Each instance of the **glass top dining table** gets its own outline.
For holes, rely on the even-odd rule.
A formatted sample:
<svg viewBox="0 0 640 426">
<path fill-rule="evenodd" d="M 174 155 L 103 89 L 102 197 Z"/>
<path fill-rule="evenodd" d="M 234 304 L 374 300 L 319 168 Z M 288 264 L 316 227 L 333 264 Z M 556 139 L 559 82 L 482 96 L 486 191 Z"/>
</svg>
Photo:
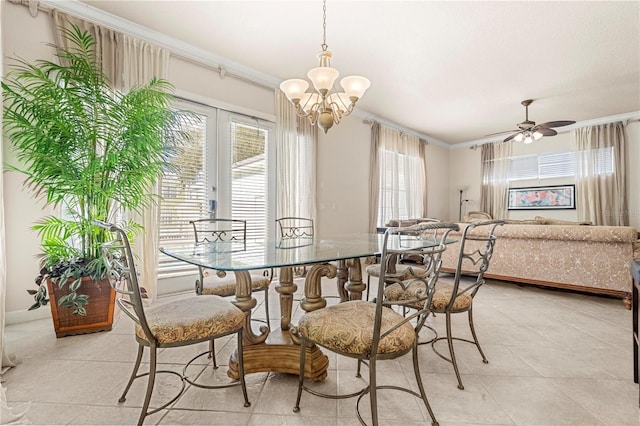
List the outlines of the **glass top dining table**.
<svg viewBox="0 0 640 426">
<path fill-rule="evenodd" d="M 385 234 L 344 234 L 335 236 L 270 240 L 222 241 L 194 243 L 162 248 L 161 252 L 173 258 L 209 269 L 234 273 L 236 282 L 235 298 L 231 301 L 245 313 L 245 327 L 243 338 L 245 359 L 244 368 L 245 373 L 275 371 L 297 374 L 298 368 L 299 348 L 295 333 L 290 333 L 293 297 L 297 289 L 292 270 L 297 266 L 305 265 L 310 267 L 304 279 L 304 295 L 300 302 L 301 308 L 307 312 L 322 308 L 327 304 L 322 294 L 321 277 L 336 278 L 338 294 L 342 302 L 361 299 L 366 286 L 362 279 L 362 267 L 359 259 L 382 254 Z M 280 329 L 261 327 L 258 334 L 251 325 L 252 310 L 257 304 L 252 295 L 250 270 L 261 270 L 279 267 L 278 280 L 275 289 L 280 296 Z M 315 346 L 309 349 L 306 376 L 312 380 L 321 381 L 327 377 L 328 358 Z M 387 249 L 425 248 L 437 245 L 436 241 L 412 237 L 399 239 L 397 235 L 389 235 Z M 228 376 L 238 379 L 238 365 L 237 360 L 233 354 L 229 362 Z"/>
<path fill-rule="evenodd" d="M 269 240 L 221 241 L 193 243 L 169 248 L 160 248 L 161 252 L 176 259 L 192 264 L 222 271 L 243 271 L 304 265 L 373 256 L 382 253 L 384 234 L 342 234 L 337 236 Z M 388 246 L 392 249 L 424 247 L 430 247 L 438 243 L 427 239 L 405 238 L 399 240 L 397 235 L 391 235 Z"/>
</svg>

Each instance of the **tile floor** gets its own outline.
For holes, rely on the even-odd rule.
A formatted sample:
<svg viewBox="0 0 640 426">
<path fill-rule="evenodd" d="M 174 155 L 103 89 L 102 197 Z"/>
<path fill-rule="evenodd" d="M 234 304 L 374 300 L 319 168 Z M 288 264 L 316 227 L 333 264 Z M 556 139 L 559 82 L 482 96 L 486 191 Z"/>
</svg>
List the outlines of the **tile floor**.
<svg viewBox="0 0 640 426">
<path fill-rule="evenodd" d="M 431 404 L 441 425 L 639 425 L 638 386 L 633 383 L 631 325 L 631 312 L 624 309 L 620 300 L 489 281 L 476 298 L 474 312 L 479 337 L 490 363 L 484 364 L 473 346 L 463 343 L 456 345 L 465 390 L 458 390 L 451 365 L 441 359 L 426 345 L 419 350 L 422 375 Z M 7 349 L 22 359 L 22 364 L 3 375 L 9 405 L 31 400 L 31 406 L 22 422 L 33 424 L 120 425 L 136 424 L 144 388 L 144 380 L 138 380 L 125 403 L 118 404 L 118 398 L 130 373 L 136 350 L 131 320 L 122 316 L 110 332 L 56 339 L 49 319 L 6 326 Z M 353 399 L 336 401 L 303 394 L 300 414 L 292 413 L 297 380 L 294 375 L 258 373 L 246 376 L 251 407 L 244 409 L 239 387 L 218 391 L 190 388 L 168 409 L 147 417 L 145 424 L 170 425 L 357 425 Z M 403 393 L 386 392 L 381 395 L 381 425 L 428 425 L 428 416 L 416 399 Z M 325 390 L 354 391 L 362 379 L 355 379 L 355 361 L 330 355 L 329 378 L 318 387 Z M 379 383 L 413 384 L 410 355 L 400 360 L 380 362 Z M 168 349 L 160 354 L 162 368 L 179 370 L 181 364 L 206 346 L 196 348 Z M 177 389 L 177 378 L 159 378 L 152 403 L 164 401 Z M 213 380 L 225 380 L 225 365 L 214 373 L 202 363 L 192 368 Z M 218 359 L 225 364 L 235 344 L 228 339 L 217 343 Z M 454 326 L 461 336 L 469 336 L 465 314 L 454 319 Z M 442 334 L 444 318 L 439 316 L 429 321 Z M 334 289 L 332 280 L 325 280 L 326 295 Z M 272 312 L 277 312 L 277 296 L 273 291 Z"/>
</svg>

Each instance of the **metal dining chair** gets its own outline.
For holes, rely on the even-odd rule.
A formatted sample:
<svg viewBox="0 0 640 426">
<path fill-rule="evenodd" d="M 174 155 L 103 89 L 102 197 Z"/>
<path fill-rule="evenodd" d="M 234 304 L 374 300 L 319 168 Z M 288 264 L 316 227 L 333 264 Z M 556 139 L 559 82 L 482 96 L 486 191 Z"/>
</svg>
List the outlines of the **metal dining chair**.
<svg viewBox="0 0 640 426">
<path fill-rule="evenodd" d="M 442 277 L 438 280 L 435 293 L 431 302 L 431 312 L 445 314 L 446 326 L 446 337 L 434 337 L 430 342 L 435 353 L 447 361 L 452 363 L 458 383 L 458 389 L 464 389 L 456 359 L 453 342 L 455 340 L 474 344 L 477 348 L 484 363 L 488 363 L 477 337 L 473 320 L 473 300 L 484 283 L 484 274 L 489 266 L 496 240 L 495 228 L 504 224 L 504 221 L 495 220 L 471 223 L 464 228 L 461 236 L 457 266 L 453 278 Z M 457 314 L 466 312 L 468 316 L 468 322 L 473 340 L 453 336 L 451 316 Z M 394 284 L 385 289 L 385 296 L 391 300 L 401 300 L 412 297 L 412 293 L 415 289 L 411 285 L 404 287 Z M 442 354 L 436 349 L 436 342 L 446 340 L 448 344 L 449 357 Z M 471 277 L 470 282 L 464 279 L 464 275 Z M 419 309 L 420 305 L 409 306 L 415 309 Z"/>
<path fill-rule="evenodd" d="M 185 382 L 197 387 L 209 389 L 222 389 L 240 384 L 243 395 L 245 408 L 250 406 L 247 393 L 244 375 L 243 341 L 244 313 L 229 301 L 217 296 L 206 298 L 194 296 L 163 303 L 158 303 L 145 307 L 142 300 L 135 263 L 127 235 L 121 228 L 115 225 L 101 222 L 94 222 L 98 227 L 115 235 L 115 240 L 103 244 L 103 254 L 110 284 L 121 297 L 117 297 L 117 303 L 124 313 L 135 322 L 135 337 L 138 344 L 138 351 L 134 367 L 119 402 L 124 402 L 134 380 L 148 375 L 147 386 L 138 423 L 143 424 L 146 416 L 160 411 L 176 401 L 185 391 Z M 158 349 L 188 346 L 236 333 L 239 370 L 239 381 L 213 385 L 202 384 L 187 375 L 187 368 L 197 359 L 210 353 L 208 351 L 199 354 L 186 363 L 181 374 L 175 371 L 157 369 Z M 178 376 L 183 384 L 180 391 L 169 401 L 156 408 L 149 408 L 156 378 L 158 373 L 166 373 Z M 149 372 L 139 373 L 145 347 L 150 349 Z"/>
<path fill-rule="evenodd" d="M 389 272 L 404 274 L 408 279 L 409 268 L 415 269 L 420 267 L 414 261 L 418 259 L 411 259 L 411 256 L 398 256 L 390 259 Z M 371 277 L 379 278 L 381 273 L 381 266 L 378 262 L 367 266 L 364 271 L 367 273 L 367 279 L 366 300 L 369 300 Z M 397 226 L 410 226 L 419 223 L 423 223 L 440 222 L 440 220 L 435 218 L 419 218 L 417 219 L 410 219 L 402 221 L 390 221 L 390 227 L 392 223 Z M 400 263 L 404 261 L 408 261 L 408 263 Z M 410 225 L 405 224 L 410 222 Z"/>
<path fill-rule="evenodd" d="M 294 240 L 301 245 L 312 241 L 315 236 L 314 219 L 290 216 L 276 219 L 276 223 L 278 231 L 278 237 L 280 241 Z M 307 269 L 305 265 L 293 267 L 294 273 L 298 276 L 306 276 Z"/>
<path fill-rule="evenodd" d="M 246 242 L 247 236 L 247 224 L 246 220 L 232 219 L 205 218 L 197 220 L 189 221 L 193 228 L 196 243 L 217 242 L 222 241 L 240 243 Z M 206 268 L 198 265 L 199 277 L 196 283 L 196 295 L 214 295 L 224 297 L 235 296 L 236 282 L 235 275 L 229 275 L 223 271 L 215 271 L 215 273 L 208 273 Z M 251 273 L 251 284 L 253 292 L 264 292 L 264 302 L 266 321 L 257 320 L 265 323 L 270 331 L 269 317 L 269 288 L 272 281 L 273 274 L 271 270 L 266 270 L 260 273 L 256 272 Z M 215 354 L 215 342 L 211 340 L 211 356 L 214 368 L 218 368 Z M 242 244 L 236 247 L 243 249 Z"/>
<path fill-rule="evenodd" d="M 302 391 L 318 396 L 335 399 L 357 397 L 356 412 L 361 423 L 365 424 L 359 409 L 360 402 L 365 395 L 369 394 L 373 426 L 379 423 L 377 396 L 380 390 L 398 390 L 420 398 L 424 404 L 434 425 L 438 424 L 427 398 L 420 373 L 418 359 L 418 335 L 430 313 L 431 300 L 435 291 L 435 285 L 441 264 L 441 255 L 446 248 L 446 239 L 449 232 L 458 228 L 457 223 L 422 223 L 408 228 L 390 228 L 385 232 L 381 258 L 381 282 L 387 282 L 403 286 L 412 285 L 418 287 L 411 299 L 400 301 L 390 301 L 386 299 L 383 285 L 378 286 L 377 296 L 374 303 L 362 300 L 348 301 L 306 313 L 291 333 L 300 339 L 300 366 L 297 396 L 293 411 L 299 413 Z M 358 377 L 361 363 L 368 365 L 369 381 L 362 389 L 354 393 L 338 395 L 324 393 L 304 386 L 305 356 L 307 345 L 318 345 L 335 353 L 358 360 Z M 398 358 L 412 351 L 414 376 L 419 390 L 392 385 L 380 385 L 377 381 L 377 365 L 379 361 Z M 390 258 L 407 254 L 418 255 L 424 264 L 419 273 L 413 271 L 408 282 L 403 282 L 404 276 L 389 271 Z M 421 239 L 424 233 L 435 229 L 443 231 L 433 246 L 425 248 Z M 420 306 L 414 313 L 405 317 L 394 310 L 393 305 L 405 305 Z M 398 242 L 400 238 L 407 238 L 402 245 Z"/>
</svg>

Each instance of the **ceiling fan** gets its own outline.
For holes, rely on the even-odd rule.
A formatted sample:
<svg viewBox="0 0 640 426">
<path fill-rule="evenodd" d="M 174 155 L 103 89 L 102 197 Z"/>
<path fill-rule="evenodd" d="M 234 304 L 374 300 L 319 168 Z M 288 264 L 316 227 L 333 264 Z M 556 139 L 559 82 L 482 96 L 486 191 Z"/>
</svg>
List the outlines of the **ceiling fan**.
<svg viewBox="0 0 640 426">
<path fill-rule="evenodd" d="M 575 123 L 575 121 L 566 120 L 558 121 L 554 121 L 543 123 L 537 125 L 534 121 L 529 120 L 528 115 L 528 107 L 534 100 L 529 99 L 521 102 L 522 105 L 525 106 L 525 119 L 526 120 L 516 125 L 519 129 L 510 131 L 516 132 L 504 139 L 504 143 L 512 139 L 518 142 L 531 143 L 536 140 L 538 140 L 544 136 L 553 136 L 557 135 L 557 131 L 552 128 L 570 125 Z"/>
</svg>

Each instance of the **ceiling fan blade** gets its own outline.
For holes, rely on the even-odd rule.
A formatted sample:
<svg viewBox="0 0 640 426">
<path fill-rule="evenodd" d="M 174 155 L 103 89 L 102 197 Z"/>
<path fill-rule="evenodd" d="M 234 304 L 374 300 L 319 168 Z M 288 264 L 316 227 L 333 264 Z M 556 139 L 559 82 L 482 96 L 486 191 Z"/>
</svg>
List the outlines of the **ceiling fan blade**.
<svg viewBox="0 0 640 426">
<path fill-rule="evenodd" d="M 517 129 L 509 129 L 511 130 L 507 130 L 490 134 L 484 135 L 484 137 L 488 137 L 505 134 L 507 133 L 518 132 L 521 130 Z"/>
<path fill-rule="evenodd" d="M 503 142 L 507 142 L 511 140 L 517 136 L 520 132 L 516 132 L 518 133 L 515 133 L 511 135 L 505 139 L 504 140 Z"/>
<path fill-rule="evenodd" d="M 575 121 L 563 120 L 565 121 L 555 121 L 543 123 L 539 124 L 538 126 L 542 128 L 547 128 L 560 127 L 575 124 Z"/>
<path fill-rule="evenodd" d="M 544 136 L 554 136 L 558 134 L 554 129 L 548 128 L 540 128 L 536 130 L 536 131 Z"/>
</svg>

